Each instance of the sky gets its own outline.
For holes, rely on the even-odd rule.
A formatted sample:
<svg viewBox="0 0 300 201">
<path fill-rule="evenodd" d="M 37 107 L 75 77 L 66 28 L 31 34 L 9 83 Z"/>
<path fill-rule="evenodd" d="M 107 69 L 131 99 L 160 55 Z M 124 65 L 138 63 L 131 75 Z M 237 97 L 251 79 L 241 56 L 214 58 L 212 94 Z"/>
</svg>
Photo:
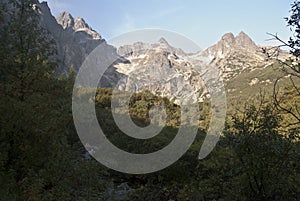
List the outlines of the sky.
<svg viewBox="0 0 300 201">
<path fill-rule="evenodd" d="M 259 45 L 274 45 L 276 41 L 268 41 L 271 37 L 266 33 L 278 34 L 282 39 L 287 40 L 291 34 L 284 18 L 289 16 L 290 5 L 293 0 L 144 0 L 63 0 L 47 0 L 49 6 L 54 16 L 64 11 L 70 12 L 73 17 L 82 17 L 92 28 L 98 32 L 107 40 L 127 32 L 140 29 L 149 28 L 163 29 L 181 34 L 195 42 L 203 49 L 217 42 L 226 33 L 231 32 L 236 35 L 242 30 L 247 34 Z"/>
</svg>

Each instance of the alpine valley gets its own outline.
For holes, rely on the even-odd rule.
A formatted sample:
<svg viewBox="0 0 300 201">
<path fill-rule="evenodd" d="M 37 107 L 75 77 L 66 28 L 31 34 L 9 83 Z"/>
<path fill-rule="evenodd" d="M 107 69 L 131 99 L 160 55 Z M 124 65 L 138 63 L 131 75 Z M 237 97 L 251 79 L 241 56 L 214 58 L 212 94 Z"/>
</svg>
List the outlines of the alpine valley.
<svg viewBox="0 0 300 201">
<path fill-rule="evenodd" d="M 292 37 L 285 52 L 277 47 L 263 47 L 257 44 L 243 31 L 237 34 L 225 33 L 214 45 L 197 52 L 188 52 L 174 44 L 174 38 L 162 34 L 150 42 L 138 40 L 132 43 L 112 46 L 113 42 L 107 41 L 82 18 L 75 18 L 68 12 L 53 16 L 47 3 L 36 0 L 0 0 L 0 201 L 85 201 L 113 201 L 212 201 L 236 200 L 255 201 L 289 201 L 300 200 L 300 128 L 300 33 L 299 16 L 300 0 L 294 0 L 287 26 L 296 32 L 294 42 Z M 89 6 L 103 6 L 103 1 L 85 2 Z M 185 15 L 194 4 L 184 2 Z M 107 23 L 113 16 L 113 11 L 108 9 Z M 165 11 L 164 3 L 152 5 Z M 225 9 L 217 10 L 225 15 L 231 14 Z M 249 5 L 257 6 L 257 1 L 248 1 Z M 145 2 L 139 2 L 143 8 L 136 8 L 143 12 Z M 127 0 L 126 6 L 137 4 Z M 117 2 L 104 1 L 109 6 Z M 97 77 L 101 72 L 102 78 Z"/>
</svg>

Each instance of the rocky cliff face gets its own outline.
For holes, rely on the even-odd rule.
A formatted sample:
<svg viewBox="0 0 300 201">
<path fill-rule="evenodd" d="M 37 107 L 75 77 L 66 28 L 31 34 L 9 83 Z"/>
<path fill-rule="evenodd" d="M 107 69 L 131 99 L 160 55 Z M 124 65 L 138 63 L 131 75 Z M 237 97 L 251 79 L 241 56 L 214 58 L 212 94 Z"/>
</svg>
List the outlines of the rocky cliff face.
<svg viewBox="0 0 300 201">
<path fill-rule="evenodd" d="M 57 23 L 62 26 L 63 29 L 68 31 L 77 33 L 79 32 L 83 32 L 83 34 L 85 34 L 89 37 L 90 37 L 94 40 L 100 40 L 103 38 L 87 24 L 84 19 L 79 17 L 74 19 L 71 14 L 67 12 L 62 12 L 56 19 Z"/>
<path fill-rule="evenodd" d="M 186 54 L 181 49 L 173 47 L 163 38 L 153 44 L 138 42 L 131 44 L 125 45 L 117 49 L 106 44 L 105 40 L 95 31 L 81 18 L 75 18 L 70 14 L 66 12 L 61 13 L 56 19 L 53 17 L 46 2 L 40 3 L 37 2 L 34 6 L 40 16 L 40 25 L 49 31 L 48 38 L 55 40 L 55 47 L 58 53 L 59 66 L 57 70 L 58 74 L 67 73 L 72 66 L 76 73 L 85 59 L 98 45 L 102 44 L 108 47 L 107 49 L 113 53 L 120 55 L 120 59 L 113 64 L 107 71 L 104 77 L 101 81 L 102 87 L 113 87 L 117 85 L 117 89 L 136 92 L 148 90 L 157 95 L 166 97 L 179 103 L 181 98 L 190 97 L 195 101 L 201 101 L 209 95 L 203 79 L 203 75 L 210 65 L 217 66 L 220 71 L 219 76 L 229 82 L 244 72 L 251 72 L 256 69 L 263 69 L 271 63 L 265 62 L 265 57 L 261 52 L 259 48 L 246 33 L 240 32 L 236 37 L 231 33 L 226 34 L 214 45 L 201 52 L 190 54 Z M 255 82 L 250 82 L 251 86 L 258 84 Z"/>
<path fill-rule="evenodd" d="M 274 61 L 266 61 L 266 57 L 262 52 L 261 47 L 257 46 L 249 36 L 241 31 L 236 37 L 231 33 L 226 34 L 214 45 L 201 52 L 190 54 L 186 54 L 180 49 L 170 46 L 166 40 L 162 38 L 157 42 L 153 44 L 138 42 L 131 45 L 126 45 L 119 48 L 118 53 L 124 57 L 128 62 L 115 65 L 118 72 L 126 76 L 122 81 L 118 88 L 121 90 L 132 91 L 138 91 L 149 90 L 154 94 L 170 98 L 176 102 L 181 98 L 195 95 L 197 101 L 201 101 L 209 95 L 203 80 L 203 76 L 210 66 L 216 66 L 219 71 L 219 77 L 225 81 L 225 84 L 230 83 L 233 79 L 242 74 L 246 74 L 253 71 L 260 72 L 270 65 Z M 255 87 L 257 83 L 249 85 Z"/>
<path fill-rule="evenodd" d="M 77 72 L 87 55 L 95 48 L 100 44 L 105 42 L 100 35 L 95 31 L 81 18 L 73 18 L 70 13 L 65 12 L 59 15 L 57 19 L 53 17 L 48 6 L 46 2 L 41 3 L 37 4 L 38 11 L 41 17 L 41 25 L 49 31 L 49 37 L 55 40 L 58 56 L 58 60 L 59 66 L 58 71 L 57 69 L 58 74 L 65 73 L 67 74 L 71 66 Z"/>
<path fill-rule="evenodd" d="M 264 67 L 269 64 L 265 60 L 265 55 L 262 53 L 261 48 L 256 45 L 248 35 L 241 31 L 236 37 L 231 33 L 226 34 L 214 45 L 208 48 L 199 54 L 201 55 L 209 57 L 213 59 L 213 63 L 218 66 L 221 72 L 221 76 L 228 81 L 239 74 L 244 71 L 250 71 L 254 68 Z"/>
<path fill-rule="evenodd" d="M 184 99 L 189 97 L 195 101 L 202 101 L 207 94 L 206 88 L 200 72 L 193 63 L 194 61 L 190 55 L 186 54 L 180 49 L 172 47 L 163 37 L 160 40 L 153 44 L 143 43 L 139 42 L 131 45 L 119 46 L 118 53 L 125 58 L 126 58 L 127 62 L 119 63 L 114 66 L 120 74 L 126 75 L 120 82 L 117 88 L 120 90 L 130 91 L 134 92 L 148 90 L 157 95 L 167 97 L 175 102 L 179 103 Z"/>
<path fill-rule="evenodd" d="M 256 53 L 259 51 L 259 47 L 255 44 L 249 36 L 243 32 L 240 32 L 236 37 L 231 33 L 226 33 L 226 34 L 222 36 L 221 40 L 219 41 L 214 45 L 213 45 L 202 52 L 202 54 L 206 56 L 210 56 L 218 58 L 224 58 L 230 54 L 234 52 L 241 51 Z"/>
</svg>

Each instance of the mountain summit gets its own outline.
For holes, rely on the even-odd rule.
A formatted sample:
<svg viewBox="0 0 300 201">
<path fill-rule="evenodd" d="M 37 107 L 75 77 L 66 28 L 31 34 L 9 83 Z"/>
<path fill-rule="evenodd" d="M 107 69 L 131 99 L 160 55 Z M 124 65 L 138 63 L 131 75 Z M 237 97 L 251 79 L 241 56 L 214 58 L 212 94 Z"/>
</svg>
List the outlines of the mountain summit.
<svg viewBox="0 0 300 201">
<path fill-rule="evenodd" d="M 238 46 L 250 49 L 257 49 L 257 47 L 255 43 L 253 41 L 247 34 L 242 31 L 238 34 L 239 35 L 235 37 L 235 44 Z"/>
<path fill-rule="evenodd" d="M 233 34 L 231 33 L 227 33 L 223 35 L 221 39 L 222 42 L 226 44 L 230 45 L 234 44 L 235 40 L 235 38 Z"/>
<path fill-rule="evenodd" d="M 165 38 L 163 37 L 161 37 L 158 41 L 158 43 L 163 44 L 169 45 L 169 44 Z"/>
<path fill-rule="evenodd" d="M 206 56 L 210 56 L 214 57 L 223 58 L 231 52 L 234 51 L 241 51 L 239 50 L 246 51 L 256 51 L 258 48 L 251 38 L 245 33 L 242 30 L 236 37 L 231 33 L 226 33 L 226 34 L 222 36 L 221 40 L 219 41 L 214 45 L 204 50 L 203 54 Z"/>
<path fill-rule="evenodd" d="M 63 28 L 64 29 L 68 30 L 69 29 L 73 30 L 76 32 L 80 32 L 80 31 L 84 32 L 89 35 L 94 39 L 96 40 L 100 40 L 101 38 L 100 34 L 99 34 L 95 31 L 86 23 L 84 19 L 80 17 L 76 18 L 73 18 L 73 17 L 70 13 L 66 12 L 62 12 L 57 18 L 57 23 L 61 25 Z"/>
<path fill-rule="evenodd" d="M 236 78 L 241 74 L 264 68 L 270 64 L 264 60 L 264 56 L 259 50 L 259 48 L 246 33 L 241 32 L 236 36 L 231 33 L 227 33 L 214 45 L 201 52 L 194 54 L 185 54 L 184 51 L 169 44 L 165 38 L 161 38 L 152 44 L 143 42 L 139 42 L 122 46 L 117 49 L 106 44 L 104 39 L 98 40 L 102 37 L 96 32 L 81 18 L 74 18 L 70 13 L 64 12 L 55 19 L 52 15 L 48 6 L 46 3 L 41 3 L 37 5 L 41 19 L 41 25 L 47 29 L 50 33 L 47 37 L 55 40 L 56 49 L 58 53 L 59 66 L 57 73 L 68 73 L 68 69 L 73 66 L 76 73 L 87 56 L 100 44 L 105 45 L 109 50 L 107 54 L 118 52 L 121 58 L 110 68 L 105 75 L 105 79 L 101 81 L 104 87 L 115 87 L 115 83 L 121 83 L 116 87 L 120 90 L 126 90 L 134 92 L 138 92 L 144 90 L 148 90 L 157 95 L 170 98 L 179 104 L 183 97 L 188 97 L 196 95 L 192 100 L 199 101 L 204 100 L 208 92 L 201 76 L 212 64 L 219 68 L 219 75 L 228 83 Z M 248 82 L 253 85 L 252 79 Z M 204 61 L 200 60 L 205 57 Z"/>
<path fill-rule="evenodd" d="M 74 18 L 70 13 L 66 12 L 61 13 L 57 18 L 53 16 L 47 3 L 43 2 L 41 3 L 37 3 L 35 6 L 39 13 L 41 26 L 50 32 L 46 37 L 56 42 L 53 46 L 57 52 L 57 56 L 58 66 L 57 73 L 60 74 L 64 73 L 68 74 L 70 67 L 74 67 L 76 73 L 80 67 L 87 56 L 93 50 L 101 43 L 105 42 L 100 35 L 95 31 L 81 18 Z"/>
<path fill-rule="evenodd" d="M 64 29 L 73 28 L 74 26 L 74 19 L 71 14 L 67 12 L 64 12 L 60 14 L 57 18 L 57 23 L 61 25 L 63 28 Z"/>
<path fill-rule="evenodd" d="M 242 31 L 236 36 L 234 36 L 233 33 L 227 33 L 215 44 L 200 53 L 203 56 L 213 58 L 213 63 L 219 67 L 221 71 L 222 75 L 225 79 L 229 79 L 237 75 L 242 71 L 247 69 L 249 70 L 254 67 L 261 66 L 265 65 L 264 56 L 260 50 L 259 52 L 259 48 L 247 34 Z"/>
</svg>

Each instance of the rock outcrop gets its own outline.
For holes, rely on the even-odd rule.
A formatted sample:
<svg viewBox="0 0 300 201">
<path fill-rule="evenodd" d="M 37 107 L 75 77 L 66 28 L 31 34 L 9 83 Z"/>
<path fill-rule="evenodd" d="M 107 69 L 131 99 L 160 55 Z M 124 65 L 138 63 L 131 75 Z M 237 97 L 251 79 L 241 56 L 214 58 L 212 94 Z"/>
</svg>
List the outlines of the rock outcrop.
<svg viewBox="0 0 300 201">
<path fill-rule="evenodd" d="M 48 6 L 46 2 L 43 2 L 36 5 L 40 14 L 41 24 L 43 27 L 49 31 L 49 37 L 55 40 L 58 57 L 58 61 L 59 67 L 57 71 L 58 74 L 67 73 L 72 66 L 76 73 L 78 70 L 89 53 L 101 43 L 106 43 L 97 32 L 90 28 L 90 26 L 81 18 L 73 18 L 70 13 L 65 12 L 59 15 L 57 19 L 53 17 Z"/>
<path fill-rule="evenodd" d="M 228 33 L 223 36 L 220 41 L 219 41 L 214 45 L 199 53 L 199 55 L 212 58 L 214 65 L 218 66 L 220 70 L 222 77 L 227 81 L 238 75 L 245 70 L 249 71 L 255 68 L 263 67 L 269 64 L 265 60 L 265 56 L 262 52 L 260 47 L 258 47 L 248 35 L 243 32 L 241 32 L 235 37 L 232 33 Z"/>
<path fill-rule="evenodd" d="M 78 32 L 82 32 L 93 38 L 91 39 L 97 40 L 101 40 L 102 38 L 99 33 L 98 33 L 91 28 L 85 21 L 84 19 L 79 17 L 74 19 L 71 14 L 67 12 L 62 12 L 56 19 L 57 23 L 61 25 L 64 30 L 68 30 L 73 31 L 76 33 Z"/>
<path fill-rule="evenodd" d="M 200 73 L 191 62 L 191 58 L 180 49 L 172 47 L 163 37 L 158 42 L 151 44 L 138 42 L 131 45 L 119 46 L 118 53 L 128 60 L 124 63 L 119 63 L 115 65 L 118 72 L 126 76 L 119 82 L 117 89 L 127 91 L 136 92 L 148 90 L 157 95 L 169 98 L 177 103 L 182 103 L 186 97 L 193 99 L 193 102 L 202 101 L 207 93 L 204 82 Z"/>
<path fill-rule="evenodd" d="M 179 48 L 172 47 L 165 38 L 161 38 L 154 44 L 139 42 L 122 46 L 117 49 L 107 44 L 106 41 L 81 18 L 74 18 L 70 13 L 64 12 L 60 14 L 57 18 L 53 17 L 46 2 L 39 3 L 38 0 L 33 7 L 38 13 L 40 17 L 40 25 L 50 32 L 45 36 L 49 39 L 55 41 L 54 47 L 57 52 L 58 67 L 57 74 L 67 74 L 72 66 L 77 73 L 83 62 L 90 53 L 100 44 L 105 45 L 106 55 L 118 55 L 119 57 L 107 70 L 104 77 L 100 82 L 102 87 L 116 87 L 120 90 L 124 90 L 134 92 L 138 92 L 148 90 L 157 95 L 166 97 L 179 103 L 185 98 L 191 98 L 194 102 L 201 101 L 209 95 L 202 75 L 209 69 L 210 65 L 219 67 L 216 73 L 220 72 L 219 76 L 227 82 L 229 82 L 239 75 L 245 72 L 250 72 L 256 69 L 263 69 L 271 63 L 265 62 L 265 56 L 260 49 L 246 33 L 240 32 L 236 37 L 231 33 L 226 34 L 214 45 L 201 52 L 187 54 Z"/>
</svg>

